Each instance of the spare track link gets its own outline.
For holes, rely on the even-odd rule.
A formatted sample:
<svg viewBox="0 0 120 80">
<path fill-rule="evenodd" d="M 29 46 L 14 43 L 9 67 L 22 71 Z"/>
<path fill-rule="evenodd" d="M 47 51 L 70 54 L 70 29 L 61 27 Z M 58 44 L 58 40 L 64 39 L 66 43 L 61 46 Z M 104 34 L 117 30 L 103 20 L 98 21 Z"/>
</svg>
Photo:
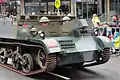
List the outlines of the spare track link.
<svg viewBox="0 0 120 80">
<path fill-rule="evenodd" d="M 40 69 L 34 70 L 28 73 L 23 72 L 22 70 L 18 70 L 14 68 L 10 65 L 8 64 L 4 64 L 0 63 L 0 66 L 4 67 L 13 71 L 22 75 L 27 76 L 28 76 L 40 73 L 47 71 L 48 73 L 48 71 L 52 71 L 56 66 L 56 54 L 49 54 L 48 57 L 47 64 L 47 68 L 41 69 L 43 70 Z"/>
</svg>

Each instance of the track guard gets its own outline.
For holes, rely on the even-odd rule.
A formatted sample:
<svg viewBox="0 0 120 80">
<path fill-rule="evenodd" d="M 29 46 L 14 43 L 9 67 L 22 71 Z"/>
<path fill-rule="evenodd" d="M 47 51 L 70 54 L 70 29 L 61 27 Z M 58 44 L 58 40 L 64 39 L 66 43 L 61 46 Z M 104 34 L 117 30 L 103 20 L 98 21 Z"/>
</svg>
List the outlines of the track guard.
<svg viewBox="0 0 120 80">
<path fill-rule="evenodd" d="M 54 39 L 45 39 L 41 40 L 43 39 L 32 38 L 31 40 L 30 38 L 30 42 L 34 42 L 39 44 L 43 46 L 46 50 L 48 54 L 51 53 L 61 52 L 61 48 L 59 43 Z"/>
<path fill-rule="evenodd" d="M 108 38 L 104 36 L 97 36 L 95 39 L 101 49 L 108 48 L 113 48 L 114 46 L 111 40 Z"/>
</svg>

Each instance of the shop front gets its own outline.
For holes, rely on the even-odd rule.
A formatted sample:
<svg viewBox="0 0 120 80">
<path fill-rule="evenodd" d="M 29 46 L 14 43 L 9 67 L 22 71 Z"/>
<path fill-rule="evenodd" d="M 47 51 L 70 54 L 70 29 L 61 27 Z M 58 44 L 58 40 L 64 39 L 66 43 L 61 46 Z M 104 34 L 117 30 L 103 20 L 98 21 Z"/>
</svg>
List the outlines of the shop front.
<svg viewBox="0 0 120 80">
<path fill-rule="evenodd" d="M 93 0 L 76 0 L 76 9 L 77 13 L 76 13 L 78 18 L 88 18 L 92 17 L 92 14 L 96 13 L 97 15 L 97 1 Z"/>
<path fill-rule="evenodd" d="M 59 10 L 55 8 L 54 1 L 56 0 L 26 0 L 24 1 L 25 5 L 25 14 L 34 12 L 37 13 L 54 13 L 58 11 Z M 62 13 L 67 14 L 71 12 L 71 1 L 69 0 L 60 0 L 61 2 L 60 8 L 59 9 L 60 13 Z"/>
<path fill-rule="evenodd" d="M 110 12 L 114 12 L 116 14 L 120 15 L 120 0 L 110 0 Z"/>
<path fill-rule="evenodd" d="M 120 16 L 120 0 L 102 0 L 102 4 L 104 4 L 102 7 L 103 14 L 102 19 L 102 21 L 108 21 L 106 22 L 112 21 L 112 15 L 118 14 L 116 15 Z"/>
</svg>

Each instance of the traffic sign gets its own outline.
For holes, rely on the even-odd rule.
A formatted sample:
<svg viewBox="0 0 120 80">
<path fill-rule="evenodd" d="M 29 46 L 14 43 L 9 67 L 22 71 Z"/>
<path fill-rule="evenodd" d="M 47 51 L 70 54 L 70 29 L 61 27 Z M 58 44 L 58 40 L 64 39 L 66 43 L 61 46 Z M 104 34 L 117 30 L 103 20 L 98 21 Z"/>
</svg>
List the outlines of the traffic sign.
<svg viewBox="0 0 120 80">
<path fill-rule="evenodd" d="M 58 9 L 59 8 L 61 3 L 60 4 L 60 0 L 55 0 L 55 2 L 54 3 L 56 8 Z"/>
</svg>

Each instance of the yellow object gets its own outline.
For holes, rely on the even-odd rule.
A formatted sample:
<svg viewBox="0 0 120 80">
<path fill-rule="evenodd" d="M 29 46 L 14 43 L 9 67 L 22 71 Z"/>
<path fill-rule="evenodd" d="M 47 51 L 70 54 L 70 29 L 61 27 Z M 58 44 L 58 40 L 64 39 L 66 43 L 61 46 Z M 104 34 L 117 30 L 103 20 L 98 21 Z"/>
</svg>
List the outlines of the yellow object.
<svg viewBox="0 0 120 80">
<path fill-rule="evenodd" d="M 54 3 L 56 8 L 58 9 L 60 6 L 60 0 L 55 0 L 55 2 Z"/>
<path fill-rule="evenodd" d="M 92 23 L 95 24 L 98 22 L 99 24 L 100 22 L 100 21 L 98 17 L 96 16 L 95 15 L 92 19 Z"/>
<path fill-rule="evenodd" d="M 114 45 L 116 49 L 120 48 L 120 36 L 118 37 L 114 40 Z"/>
<path fill-rule="evenodd" d="M 109 28 L 108 26 L 107 30 L 111 30 L 110 26 Z"/>
</svg>

